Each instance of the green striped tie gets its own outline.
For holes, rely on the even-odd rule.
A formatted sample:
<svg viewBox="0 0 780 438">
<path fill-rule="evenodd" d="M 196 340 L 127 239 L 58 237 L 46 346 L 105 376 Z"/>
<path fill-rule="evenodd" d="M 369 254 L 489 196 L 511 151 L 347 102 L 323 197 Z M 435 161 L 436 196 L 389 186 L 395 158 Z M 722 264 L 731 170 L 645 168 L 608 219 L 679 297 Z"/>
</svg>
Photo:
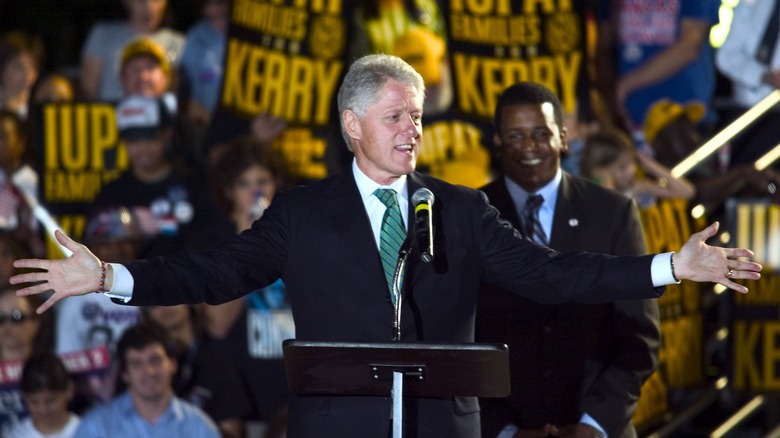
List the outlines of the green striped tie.
<svg viewBox="0 0 780 438">
<path fill-rule="evenodd" d="M 380 254 L 387 282 L 394 305 L 395 303 L 395 297 L 393 293 L 393 277 L 401 246 L 406 237 L 406 231 L 396 197 L 396 192 L 392 189 L 380 189 L 375 190 L 374 195 L 387 207 L 382 222 L 380 232 Z"/>
</svg>

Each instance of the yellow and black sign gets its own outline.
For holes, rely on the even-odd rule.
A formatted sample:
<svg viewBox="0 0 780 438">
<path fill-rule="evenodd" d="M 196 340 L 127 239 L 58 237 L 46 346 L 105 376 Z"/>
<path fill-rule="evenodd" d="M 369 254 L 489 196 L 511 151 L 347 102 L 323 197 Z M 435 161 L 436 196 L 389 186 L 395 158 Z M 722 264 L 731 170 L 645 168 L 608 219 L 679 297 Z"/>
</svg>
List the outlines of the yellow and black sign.
<svg viewBox="0 0 780 438">
<path fill-rule="evenodd" d="M 753 259 L 763 264 L 765 269 L 760 280 L 744 283 L 751 290 L 747 295 L 733 294 L 731 342 L 732 350 L 732 382 L 735 389 L 760 392 L 780 391 L 780 205 L 773 204 L 763 199 L 732 199 L 727 202 L 726 209 L 728 215 L 733 246 L 753 249 L 755 255 Z"/>
<path fill-rule="evenodd" d="M 274 141 L 274 148 L 280 152 L 292 177 L 301 180 L 312 180 L 325 177 L 327 173 L 326 152 L 330 140 L 340 137 L 331 134 L 339 126 L 334 109 L 336 94 L 345 70 L 348 8 L 340 0 L 290 1 L 258 0 L 235 0 L 233 4 L 230 17 L 221 99 L 214 120 L 209 138 L 212 143 L 221 143 L 246 132 L 231 131 L 230 126 L 247 126 L 226 119 L 236 119 L 245 122 L 260 114 L 267 114 L 285 119 L 289 128 Z"/>
<path fill-rule="evenodd" d="M 702 384 L 704 377 L 702 312 L 701 305 L 702 287 L 700 283 L 686 282 L 667 286 L 664 294 L 658 301 L 661 314 L 661 347 L 659 355 L 659 368 L 642 387 L 641 394 L 633 421 L 638 428 L 657 422 L 669 409 L 668 391 Z M 687 200 L 663 200 L 640 211 L 648 253 L 658 253 L 678 250 L 687 240 L 691 233 L 704 228 L 706 224 L 703 219 L 695 220 L 690 216 Z"/>
<path fill-rule="evenodd" d="M 544 85 L 554 91 L 561 100 L 566 113 L 574 113 L 580 99 L 586 98 L 584 88 L 586 57 L 585 17 L 584 2 L 573 2 L 569 0 L 527 1 L 515 2 L 507 0 L 482 1 L 468 0 L 448 1 L 449 42 L 457 100 L 457 109 L 464 113 L 487 120 L 492 116 L 498 96 L 507 87 L 519 81 L 533 81 Z"/>
<path fill-rule="evenodd" d="M 65 233 L 79 239 L 83 233 L 89 206 L 105 184 L 116 178 L 128 165 L 128 157 L 119 139 L 113 104 L 107 103 L 77 103 L 49 104 L 31 109 L 32 141 L 37 161 L 36 168 L 40 170 L 40 202 L 56 220 Z M 59 251 L 50 249 L 49 254 L 56 255 Z"/>
<path fill-rule="evenodd" d="M 754 260 L 763 264 L 765 268 L 780 272 L 780 205 L 771 203 L 765 199 L 757 200 L 741 199 L 743 200 L 730 200 L 727 204 L 731 224 L 734 224 L 733 237 L 734 247 L 749 248 L 754 251 Z"/>
</svg>

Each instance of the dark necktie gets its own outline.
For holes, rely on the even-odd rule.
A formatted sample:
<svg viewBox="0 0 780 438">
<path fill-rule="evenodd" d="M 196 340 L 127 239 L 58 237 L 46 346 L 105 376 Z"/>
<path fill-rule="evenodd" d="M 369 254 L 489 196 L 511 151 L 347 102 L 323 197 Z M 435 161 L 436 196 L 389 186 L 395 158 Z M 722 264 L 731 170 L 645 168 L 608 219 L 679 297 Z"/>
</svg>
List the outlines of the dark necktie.
<svg viewBox="0 0 780 438">
<path fill-rule="evenodd" d="M 523 212 L 523 219 L 525 227 L 525 235 L 538 244 L 547 245 L 547 238 L 539 218 L 539 211 L 544 201 L 543 196 L 536 194 L 528 197 Z"/>
<path fill-rule="evenodd" d="M 393 291 L 393 281 L 394 273 L 399 256 L 399 252 L 402 244 L 406 238 L 406 231 L 397 200 L 395 191 L 391 189 L 380 189 L 375 190 L 374 195 L 387 207 L 382 222 L 380 230 L 380 255 L 387 282 L 394 305 L 395 303 L 395 297 Z"/>
<path fill-rule="evenodd" d="M 756 58 L 765 65 L 771 65 L 772 58 L 774 53 L 778 37 L 778 32 L 780 32 L 780 0 L 775 0 L 774 7 L 769 18 L 769 21 L 762 37 L 756 54 Z"/>
</svg>

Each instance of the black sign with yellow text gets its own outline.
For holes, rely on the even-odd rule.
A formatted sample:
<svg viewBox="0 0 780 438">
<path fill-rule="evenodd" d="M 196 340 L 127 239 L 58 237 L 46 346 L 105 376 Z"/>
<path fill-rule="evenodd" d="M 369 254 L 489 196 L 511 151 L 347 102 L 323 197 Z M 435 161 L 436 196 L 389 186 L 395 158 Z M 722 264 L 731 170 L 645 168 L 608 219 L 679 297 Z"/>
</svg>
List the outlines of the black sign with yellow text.
<svg viewBox="0 0 780 438">
<path fill-rule="evenodd" d="M 731 348 L 732 356 L 731 381 L 735 389 L 756 392 L 769 392 L 780 391 L 780 205 L 771 203 L 764 199 L 731 199 L 726 204 L 726 211 L 728 215 L 733 246 L 752 249 L 754 253 L 753 260 L 763 264 L 764 268 L 761 279 L 757 281 L 743 282 L 749 289 L 749 294 L 732 294 L 733 300 L 730 310 L 732 326 L 731 333 Z"/>
<path fill-rule="evenodd" d="M 700 283 L 685 281 L 679 284 L 668 285 L 664 294 L 658 301 L 660 312 L 661 337 L 662 341 L 659 357 L 659 369 L 646 381 L 641 390 L 641 395 L 633 420 L 634 424 L 639 428 L 657 421 L 670 409 L 668 394 L 669 390 L 695 386 L 704 383 L 704 365 L 702 313 L 702 287 Z M 705 228 L 706 224 L 703 219 L 692 219 L 687 201 L 679 199 L 667 199 L 640 210 L 648 253 L 659 253 L 678 250 L 687 240 L 692 233 Z"/>
<path fill-rule="evenodd" d="M 231 8 L 221 96 L 207 140 L 212 144 L 224 142 L 237 135 L 245 134 L 249 120 L 263 113 L 285 119 L 288 127 L 273 143 L 273 148 L 280 152 L 292 177 L 303 181 L 323 178 L 328 175 L 327 151 L 330 142 L 346 149 L 341 139 L 334 105 L 338 88 L 345 71 L 348 17 L 352 7 L 341 0 L 234 0 Z"/>
<path fill-rule="evenodd" d="M 50 104 L 32 108 L 31 114 L 32 134 L 31 141 L 36 161 L 36 168 L 39 172 L 39 201 L 55 219 L 66 234 L 79 239 L 83 233 L 89 206 L 105 184 L 116 178 L 120 172 L 128 167 L 128 158 L 125 150 L 119 141 L 114 110 L 112 103 L 85 102 Z M 59 254 L 59 251 L 52 252 L 50 247 L 50 255 Z"/>
</svg>

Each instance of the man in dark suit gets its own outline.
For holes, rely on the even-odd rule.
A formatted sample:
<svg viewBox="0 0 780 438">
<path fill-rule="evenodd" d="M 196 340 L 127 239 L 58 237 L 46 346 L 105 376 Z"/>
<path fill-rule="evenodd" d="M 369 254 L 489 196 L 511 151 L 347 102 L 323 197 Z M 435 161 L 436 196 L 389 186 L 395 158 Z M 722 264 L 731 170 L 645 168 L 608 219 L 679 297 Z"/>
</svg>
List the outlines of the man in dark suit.
<svg viewBox="0 0 780 438">
<path fill-rule="evenodd" d="M 505 398 L 480 400 L 483 437 L 491 438 L 518 431 L 524 436 L 598 436 L 603 433 L 611 437 L 635 437 L 636 433 L 631 423 L 642 383 L 657 367 L 660 337 L 658 304 L 655 300 L 625 300 L 601 304 L 541 304 L 495 286 L 483 285 L 479 294 L 475 338 L 479 342 L 499 342 L 509 345 L 511 373 L 511 395 Z M 527 198 L 538 194 L 544 198 L 539 217 L 546 239 L 539 242 L 559 251 L 583 250 L 616 255 L 640 255 L 646 253 L 643 233 L 637 210 L 631 199 L 560 170 L 560 157 L 567 149 L 567 132 L 563 126 L 561 103 L 549 89 L 536 83 L 518 83 L 506 89 L 498 100 L 495 116 L 494 144 L 504 175 L 482 189 L 504 218 L 522 231 L 530 221 L 524 211 Z"/>
<path fill-rule="evenodd" d="M 210 251 L 142 260 L 121 265 L 102 262 L 86 248 L 58 232 L 55 237 L 74 254 L 66 260 L 16 260 L 15 267 L 38 270 L 12 277 L 13 284 L 34 282 L 16 293 L 24 295 L 53 291 L 51 296 L 37 311 L 42 312 L 63 297 L 99 291 L 133 305 L 225 302 L 282 278 L 288 289 L 298 339 L 313 341 L 389 341 L 394 333 L 394 307 L 383 258 L 398 258 L 384 247 L 393 240 L 383 224 L 408 224 L 393 233 L 412 235 L 413 193 L 423 186 L 433 192 L 434 261 L 424 264 L 415 250 L 410 256 L 403 279 L 400 340 L 451 343 L 472 342 L 478 286 L 485 280 L 542 302 L 607 302 L 618 298 L 639 299 L 658 297 L 664 285 L 679 279 L 715 281 L 745 293 L 747 289 L 732 280 L 759 278 L 760 264 L 735 259 L 752 255 L 749 250 L 711 247 L 703 242 L 717 231 L 716 224 L 693 236 L 677 253 L 622 258 L 586 253 L 560 253 L 535 245 L 501 219 L 480 191 L 451 185 L 413 171 L 422 137 L 421 121 L 425 87 L 419 74 L 397 56 L 369 55 L 353 62 L 338 93 L 342 133 L 355 157 L 350 171 L 281 193 L 252 228 Z M 392 403 L 389 397 L 334 396 L 298 396 L 290 403 L 289 437 L 387 437 Z M 478 403 L 475 398 L 418 398 L 406 424 L 407 436 L 472 438 L 480 436 Z"/>
</svg>

